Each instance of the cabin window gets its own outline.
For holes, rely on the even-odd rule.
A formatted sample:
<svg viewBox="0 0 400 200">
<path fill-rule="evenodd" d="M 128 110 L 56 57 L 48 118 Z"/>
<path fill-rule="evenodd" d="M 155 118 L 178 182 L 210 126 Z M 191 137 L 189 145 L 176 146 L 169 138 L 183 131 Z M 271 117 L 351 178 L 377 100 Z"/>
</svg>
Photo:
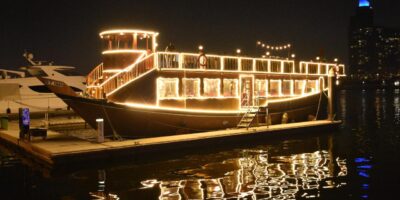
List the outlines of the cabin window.
<svg viewBox="0 0 400 200">
<path fill-rule="evenodd" d="M 220 96 L 220 79 L 209 79 L 205 78 L 204 81 L 204 96 L 207 97 L 216 97 Z"/>
<path fill-rule="evenodd" d="M 196 78 L 183 78 L 182 81 L 183 79 L 184 96 L 187 97 L 199 97 L 200 95 L 200 79 Z"/>
<path fill-rule="evenodd" d="M 295 80 L 294 85 L 294 94 L 297 95 L 302 95 L 304 92 L 305 87 L 306 83 L 306 81 L 304 80 Z"/>
<path fill-rule="evenodd" d="M 238 80 L 234 79 L 224 79 L 223 82 L 223 95 L 226 97 L 237 97 L 238 95 Z"/>
<path fill-rule="evenodd" d="M 292 80 L 283 80 L 282 85 L 282 94 L 286 96 L 290 96 L 294 93 L 292 93 L 293 84 Z"/>
<path fill-rule="evenodd" d="M 177 78 L 159 78 L 157 82 L 158 87 L 159 91 L 159 97 L 160 99 L 171 98 L 177 98 L 179 94 L 179 79 Z"/>
<path fill-rule="evenodd" d="M 294 63 L 292 62 L 284 62 L 284 72 L 287 73 L 293 73 L 294 69 Z"/>
<path fill-rule="evenodd" d="M 320 67 L 320 74 L 327 74 L 328 65 L 325 65 L 321 64 Z"/>
<path fill-rule="evenodd" d="M 267 80 L 255 80 L 255 96 L 258 97 L 266 97 L 267 95 L 268 88 L 268 84 Z"/>
<path fill-rule="evenodd" d="M 300 67 L 301 73 L 307 73 L 307 64 L 305 63 L 300 63 Z"/>
<path fill-rule="evenodd" d="M 270 90 L 269 94 L 274 97 L 279 96 L 281 96 L 281 80 L 270 80 Z"/>
<path fill-rule="evenodd" d="M 319 91 L 318 88 L 318 80 L 308 80 L 306 86 L 306 92 L 309 93 L 317 92 Z"/>
<path fill-rule="evenodd" d="M 271 72 L 281 72 L 281 61 L 271 61 Z"/>
<path fill-rule="evenodd" d="M 258 71 L 262 71 L 267 72 L 268 70 L 269 61 L 267 60 L 256 60 L 256 70 Z"/>
<path fill-rule="evenodd" d="M 317 64 L 309 64 L 308 67 L 308 74 L 317 74 L 318 73 L 318 69 L 319 65 Z"/>
</svg>

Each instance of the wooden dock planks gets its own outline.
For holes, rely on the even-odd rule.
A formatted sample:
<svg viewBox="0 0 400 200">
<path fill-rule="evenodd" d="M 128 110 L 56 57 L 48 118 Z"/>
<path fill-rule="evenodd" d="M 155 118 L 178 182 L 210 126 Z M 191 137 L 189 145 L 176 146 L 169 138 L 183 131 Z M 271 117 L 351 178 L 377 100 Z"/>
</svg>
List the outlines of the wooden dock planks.
<svg viewBox="0 0 400 200">
<path fill-rule="evenodd" d="M 118 151 L 129 150 L 135 151 L 135 149 L 146 147 L 146 148 L 150 148 L 168 144 L 175 144 L 206 140 L 221 139 L 229 137 L 246 136 L 253 134 L 261 135 L 278 133 L 278 132 L 294 130 L 302 130 L 306 131 L 310 128 L 316 128 L 330 126 L 334 127 L 341 123 L 340 121 L 317 120 L 319 121 L 314 121 L 294 123 L 266 126 L 237 129 L 222 130 L 198 133 L 168 136 L 119 141 L 107 141 L 103 143 L 97 143 L 65 135 L 52 131 L 48 131 L 48 137 L 45 141 L 40 138 L 36 138 L 32 141 L 22 140 L 19 139 L 19 132 L 15 126 L 11 126 L 11 130 L 0 130 L 0 139 L 14 148 L 20 149 L 28 155 L 26 156 L 32 156 L 43 162 L 51 165 L 56 164 L 56 160 L 64 158 L 85 157 L 96 154 L 96 157 L 109 156 L 108 153 L 118 154 Z"/>
</svg>

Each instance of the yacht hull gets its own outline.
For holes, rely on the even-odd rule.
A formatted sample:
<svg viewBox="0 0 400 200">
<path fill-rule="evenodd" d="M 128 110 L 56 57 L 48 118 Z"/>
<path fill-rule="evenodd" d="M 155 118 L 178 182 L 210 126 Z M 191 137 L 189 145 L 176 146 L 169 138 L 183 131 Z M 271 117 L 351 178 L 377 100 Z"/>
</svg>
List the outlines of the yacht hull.
<svg viewBox="0 0 400 200">
<path fill-rule="evenodd" d="M 112 103 L 104 100 L 99 100 L 61 94 L 56 94 L 89 124 L 94 128 L 97 128 L 96 119 L 102 118 L 104 121 L 106 135 L 110 135 L 114 132 L 123 137 L 136 138 L 140 138 L 160 136 L 216 130 L 232 128 L 235 128 L 243 116 L 244 112 L 209 112 L 179 109 L 175 110 L 155 107 L 137 106 L 130 106 L 123 104 Z M 326 108 L 326 99 L 318 93 L 306 97 L 292 100 L 270 103 L 268 110 L 270 124 L 277 124 L 282 123 L 282 119 L 283 113 L 287 113 L 287 123 L 294 122 L 305 121 L 318 113 L 318 118 L 322 118 L 326 116 L 326 111 L 318 109 L 318 105 L 322 108 Z M 253 121 L 251 126 L 259 124 L 267 124 L 266 116 L 267 108 L 263 107 L 260 111 L 257 116 Z"/>
</svg>

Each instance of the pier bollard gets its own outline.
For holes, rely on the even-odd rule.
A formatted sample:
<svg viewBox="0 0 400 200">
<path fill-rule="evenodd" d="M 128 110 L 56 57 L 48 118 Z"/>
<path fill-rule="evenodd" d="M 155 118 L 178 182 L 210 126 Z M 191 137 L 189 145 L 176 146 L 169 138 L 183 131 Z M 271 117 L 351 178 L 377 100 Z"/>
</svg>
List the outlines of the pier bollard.
<svg viewBox="0 0 400 200">
<path fill-rule="evenodd" d="M 98 133 L 97 142 L 102 143 L 104 142 L 104 120 L 102 118 L 98 118 L 97 120 L 96 118 L 97 126 L 97 131 Z"/>
</svg>

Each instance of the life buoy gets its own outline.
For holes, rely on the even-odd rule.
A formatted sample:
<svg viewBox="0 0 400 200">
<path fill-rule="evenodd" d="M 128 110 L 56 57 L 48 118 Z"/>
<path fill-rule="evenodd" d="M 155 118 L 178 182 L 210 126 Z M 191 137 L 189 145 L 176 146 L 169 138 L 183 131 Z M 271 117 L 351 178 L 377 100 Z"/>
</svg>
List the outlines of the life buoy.
<svg viewBox="0 0 400 200">
<path fill-rule="evenodd" d="M 207 64 L 207 58 L 205 54 L 200 54 L 197 60 L 200 68 L 205 68 Z"/>
</svg>

